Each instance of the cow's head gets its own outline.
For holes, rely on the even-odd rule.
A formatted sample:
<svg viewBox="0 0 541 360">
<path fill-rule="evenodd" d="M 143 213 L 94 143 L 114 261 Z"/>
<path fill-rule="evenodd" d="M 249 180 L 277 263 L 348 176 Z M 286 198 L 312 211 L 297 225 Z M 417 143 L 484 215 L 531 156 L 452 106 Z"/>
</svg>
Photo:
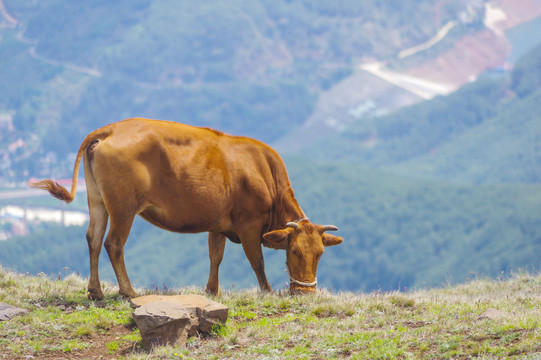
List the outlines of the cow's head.
<svg viewBox="0 0 541 360">
<path fill-rule="evenodd" d="M 291 293 L 300 293 L 315 292 L 317 282 L 316 275 L 318 263 L 326 247 L 340 244 L 343 240 L 342 238 L 325 233 L 325 231 L 333 231 L 338 229 L 332 225 L 320 225 L 312 224 L 308 219 L 303 219 L 299 221 L 287 223 L 287 227 L 282 230 L 277 230 L 269 232 L 263 235 L 264 245 L 276 249 L 286 249 L 286 266 L 290 279 L 290 289 Z"/>
</svg>

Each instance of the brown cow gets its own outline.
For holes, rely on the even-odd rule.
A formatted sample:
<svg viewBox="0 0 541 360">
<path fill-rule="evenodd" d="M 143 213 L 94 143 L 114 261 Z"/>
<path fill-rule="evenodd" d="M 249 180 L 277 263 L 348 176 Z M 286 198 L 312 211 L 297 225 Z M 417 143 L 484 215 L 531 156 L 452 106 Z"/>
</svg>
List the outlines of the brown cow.
<svg viewBox="0 0 541 360">
<path fill-rule="evenodd" d="M 104 244 L 117 278 L 121 295 L 129 297 L 137 296 L 130 283 L 125 266 L 123 249 L 135 216 L 139 215 L 154 225 L 173 232 L 186 233 L 209 232 L 210 272 L 206 290 L 215 295 L 218 291 L 218 273 L 224 250 L 226 237 L 236 243 L 241 243 L 248 259 L 257 277 L 261 290 L 272 292 L 265 273 L 261 245 L 277 249 L 285 249 L 292 292 L 315 292 L 317 265 L 325 247 L 340 244 L 343 239 L 324 232 L 338 229 L 331 225 L 324 226 L 312 224 L 296 201 L 283 161 L 273 149 L 254 139 L 232 136 L 206 128 L 198 128 L 173 122 L 134 118 L 107 125 L 89 134 L 81 144 L 75 163 L 71 192 L 51 180 L 36 181 L 32 186 L 47 190 L 54 196 L 69 203 L 75 196 L 80 161 L 83 154 L 90 219 L 87 235 L 90 259 L 89 297 L 96 299 L 103 297 L 98 274 L 98 263 L 103 239 L 109 218 L 110 228 Z"/>
</svg>

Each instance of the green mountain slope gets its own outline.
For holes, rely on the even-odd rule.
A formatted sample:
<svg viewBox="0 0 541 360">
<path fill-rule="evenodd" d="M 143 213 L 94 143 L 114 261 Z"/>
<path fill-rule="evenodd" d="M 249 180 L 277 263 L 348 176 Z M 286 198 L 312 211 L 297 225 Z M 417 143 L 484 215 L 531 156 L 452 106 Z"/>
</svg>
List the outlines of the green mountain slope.
<svg viewBox="0 0 541 360">
<path fill-rule="evenodd" d="M 472 272 L 495 276 L 501 271 L 509 271 L 519 267 L 538 266 L 541 243 L 541 189 L 538 184 L 526 185 L 495 185 L 491 186 L 453 185 L 430 181 L 412 181 L 382 172 L 340 164 L 319 166 L 297 164 L 290 167 L 297 189 L 309 189 L 298 194 L 308 213 L 318 220 L 332 219 L 340 229 L 345 241 L 322 260 L 321 278 L 339 289 L 396 289 L 402 286 L 438 285 L 450 279 L 462 281 Z M 317 177 L 318 185 L 313 183 Z"/>
<path fill-rule="evenodd" d="M 535 183 L 541 181 L 541 127 L 537 117 L 541 110 L 541 45 L 520 60 L 510 76 L 499 74 L 490 74 L 450 95 L 422 103 L 387 116 L 361 120 L 338 136 L 305 150 L 321 159 L 355 163 L 377 168 L 382 168 L 408 176 L 471 183 Z"/>
<path fill-rule="evenodd" d="M 301 123 L 319 91 L 345 74 L 324 64 L 351 58 L 357 48 L 379 57 L 387 57 L 388 45 L 395 50 L 430 33 L 429 17 L 433 4 L 405 2 L 401 13 L 388 1 L 372 7 L 368 2 L 340 1 L 336 6 L 304 2 L 233 2 L 226 7 L 221 1 L 200 5 L 184 2 L 97 2 L 92 7 L 63 1 L 31 2 L 6 0 L 7 9 L 22 23 L 21 27 L 0 29 L 0 65 L 9 70 L 0 81 L 0 110 L 13 115 L 14 131 L 0 131 L 1 151 L 21 138 L 25 143 L 6 156 L 0 153 L 0 177 L 70 176 L 74 160 L 66 156 L 76 150 L 83 136 L 99 125 L 134 115 L 172 119 L 272 140 L 290 124 Z M 462 282 L 472 271 L 492 276 L 521 267 L 537 267 L 541 235 L 540 162 L 541 50 L 539 46 L 522 59 L 511 74 L 490 74 L 456 92 L 384 117 L 362 119 L 338 136 L 330 138 L 288 158 L 288 167 L 299 201 L 314 222 L 337 224 L 345 244 L 328 249 L 321 262 L 318 276 L 321 286 L 343 290 L 366 290 L 438 285 L 451 279 Z M 170 234 L 139 221 L 135 225 L 126 248 L 127 267 L 134 283 L 143 286 L 205 285 L 209 273 L 206 237 Z M 0 264 L 25 272 L 57 274 L 65 267 L 85 275 L 89 270 L 84 228 L 47 227 L 29 236 L 0 242 Z M 239 246 L 228 242 L 220 280 L 226 288 L 255 286 L 255 277 Z M 267 272 L 274 288 L 283 288 L 286 281 L 283 251 L 266 250 Z M 104 251 L 101 274 L 108 279 L 115 279 Z M 419 24 L 413 30 L 405 18 Z M 442 12 L 444 17 L 454 11 L 452 7 Z M 74 30 L 81 21 L 81 32 Z"/>
<path fill-rule="evenodd" d="M 339 164 L 318 165 L 291 158 L 288 163 L 294 187 L 301 205 L 315 223 L 335 223 L 345 242 L 341 245 L 327 249 L 320 263 L 318 277 L 321 286 L 341 290 L 395 289 L 439 285 L 448 281 L 462 282 L 473 273 L 495 276 L 519 268 L 537 268 L 541 249 L 541 188 L 539 184 L 521 185 L 451 185 L 428 181 L 413 181 L 387 173 L 359 167 Z M 208 276 L 208 255 L 206 235 L 179 235 L 166 232 L 139 220 L 133 228 L 126 246 L 126 265 L 133 282 L 141 286 L 183 286 L 193 284 L 204 287 Z M 88 275 L 88 254 L 84 228 L 53 229 L 21 239 L 15 238 L 0 243 L 0 264 L 23 272 L 59 274 L 64 267 Z M 220 273 L 224 288 L 257 286 L 256 279 L 239 245 L 228 242 Z M 267 272 L 272 286 L 283 289 L 288 280 L 284 270 L 285 252 L 266 249 L 265 254 Z M 110 264 L 103 250 L 101 275 L 107 278 L 115 279 Z"/>
<path fill-rule="evenodd" d="M 434 177 L 445 180 L 479 183 L 538 183 L 541 179 L 541 122 L 538 117 L 541 110 L 541 90 L 523 99 L 516 99 L 508 103 L 496 117 L 486 120 L 482 126 L 476 127 L 439 147 L 431 153 L 419 157 L 411 161 L 404 162 L 394 167 L 394 169 L 405 174 L 413 174 L 417 176 Z"/>
<path fill-rule="evenodd" d="M 217 128 L 231 133 L 252 136 L 271 143 L 293 126 L 302 124 L 311 113 L 319 93 L 350 73 L 352 59 L 362 56 L 382 58 L 430 38 L 437 30 L 432 1 L 382 1 L 375 5 L 370 1 L 342 1 L 330 3 L 298 1 L 209 1 L 202 3 L 189 1 L 147 0 L 92 1 L 83 3 L 61 0 L 38 2 L 27 0 L 4 0 L 5 9 L 17 22 L 16 26 L 0 28 L 0 68 L 4 69 L 0 84 L 0 115 L 8 113 L 15 130 L 0 134 L 0 154 L 10 170 L 2 175 L 10 180 L 38 176 L 67 176 L 72 162 L 68 155 L 74 152 L 84 136 L 98 127 L 127 117 L 138 116 L 171 120 Z M 464 7 L 459 4 L 445 4 L 438 12 L 441 21 L 453 20 Z M 15 154 L 7 146 L 21 138 L 25 146 Z"/>
</svg>

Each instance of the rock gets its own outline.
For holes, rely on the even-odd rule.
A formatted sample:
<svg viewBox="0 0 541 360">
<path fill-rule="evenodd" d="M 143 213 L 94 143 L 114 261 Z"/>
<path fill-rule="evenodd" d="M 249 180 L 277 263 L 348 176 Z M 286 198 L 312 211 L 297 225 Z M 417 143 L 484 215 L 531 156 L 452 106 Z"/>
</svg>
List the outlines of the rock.
<svg viewBox="0 0 541 360">
<path fill-rule="evenodd" d="M 131 305 L 136 309 L 134 313 L 134 319 L 141 332 L 143 338 L 143 330 L 139 325 L 140 320 L 136 319 L 143 313 L 147 317 L 156 317 L 160 319 L 155 323 L 156 327 L 164 326 L 168 321 L 174 321 L 175 315 L 163 323 L 162 320 L 166 318 L 165 311 L 170 308 L 175 309 L 184 309 L 189 315 L 189 323 L 185 325 L 186 331 L 179 334 L 179 331 L 170 329 L 167 331 L 173 331 L 179 338 L 173 342 L 171 338 L 166 339 L 168 342 L 178 344 L 185 341 L 187 336 L 192 336 L 198 333 L 209 333 L 214 325 L 224 325 L 228 316 L 228 307 L 200 295 L 148 295 L 131 299 Z M 174 325 L 175 328 L 180 326 L 180 322 Z M 144 321 L 152 323 L 149 319 Z M 148 346 L 143 341 L 144 346 Z"/>
<path fill-rule="evenodd" d="M 9 305 L 5 303 L 0 303 L 0 321 L 5 321 L 9 320 L 15 316 L 24 313 L 28 312 L 28 310 L 22 309 Z"/>
<path fill-rule="evenodd" d="M 507 319 L 513 317 L 513 315 L 509 313 L 499 310 L 493 308 L 489 308 L 478 317 L 477 320 L 483 320 L 487 319 L 494 320 Z"/>
<path fill-rule="evenodd" d="M 188 311 L 180 304 L 168 301 L 158 301 L 148 303 L 138 308 L 134 311 L 133 317 L 140 332 L 142 339 L 143 346 L 146 348 L 159 345 L 184 345 L 186 342 L 191 324 L 191 317 Z"/>
<path fill-rule="evenodd" d="M 228 307 L 224 305 L 200 295 L 190 294 L 188 295 L 147 295 L 131 299 L 132 307 L 136 308 L 145 304 L 158 301 L 168 301 L 177 303 L 183 306 L 190 314 L 192 318 L 192 326 L 189 332 L 190 337 L 197 332 L 204 333 L 209 333 L 214 325 L 224 325 L 228 316 Z"/>
</svg>

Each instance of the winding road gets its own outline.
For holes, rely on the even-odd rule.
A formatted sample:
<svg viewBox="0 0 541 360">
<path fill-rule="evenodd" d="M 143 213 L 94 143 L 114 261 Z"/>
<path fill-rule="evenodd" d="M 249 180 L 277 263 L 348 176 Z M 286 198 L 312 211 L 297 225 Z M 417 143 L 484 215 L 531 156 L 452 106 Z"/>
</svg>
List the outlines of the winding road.
<svg viewBox="0 0 541 360">
<path fill-rule="evenodd" d="M 38 54 L 36 49 L 38 41 L 26 39 L 23 34 L 24 30 L 20 24 L 20 22 L 10 14 L 5 7 L 3 0 L 0 0 L 0 13 L 2 17 L 0 20 L 0 28 L 8 28 L 15 29 L 19 27 L 21 29 L 15 37 L 16 40 L 24 44 L 33 44 L 28 50 L 31 57 L 39 61 L 52 65 L 62 67 L 68 70 L 76 72 L 95 77 L 100 77 L 103 75 L 101 71 L 90 67 L 86 67 L 77 65 L 67 62 L 60 61 L 48 58 Z"/>
<path fill-rule="evenodd" d="M 370 73 L 388 82 L 420 97 L 425 100 L 429 100 L 439 95 L 446 95 L 456 90 L 456 86 L 446 84 L 438 83 L 421 78 L 395 72 L 385 68 L 385 63 L 381 62 L 362 63 L 357 68 Z M 424 43 L 399 51 L 398 58 L 402 59 L 428 49 L 435 45 L 445 38 L 453 27 L 458 24 L 454 21 L 450 21 L 440 29 L 436 35 Z"/>
</svg>

